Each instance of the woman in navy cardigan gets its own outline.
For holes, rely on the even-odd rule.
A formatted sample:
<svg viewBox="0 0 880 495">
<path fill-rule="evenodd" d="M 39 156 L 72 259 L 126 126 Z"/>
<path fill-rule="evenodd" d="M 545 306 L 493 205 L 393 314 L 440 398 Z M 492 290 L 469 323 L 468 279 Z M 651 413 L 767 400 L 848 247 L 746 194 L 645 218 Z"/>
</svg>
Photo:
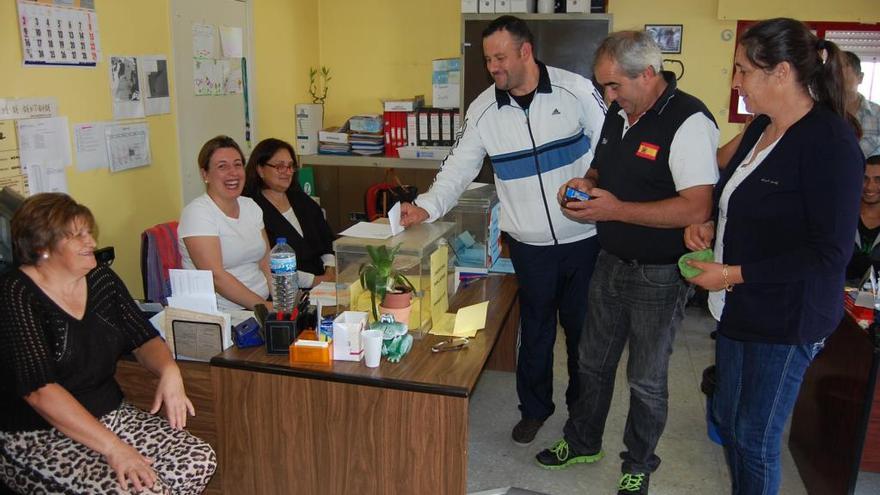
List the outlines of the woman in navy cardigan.
<svg viewBox="0 0 880 495">
<path fill-rule="evenodd" d="M 274 246 L 278 237 L 285 237 L 287 242 L 295 251 L 297 258 L 298 283 L 300 288 L 310 288 L 324 281 L 335 281 L 335 259 L 332 246 L 334 235 L 319 205 L 302 190 L 295 176 L 297 166 L 293 149 L 289 143 L 270 137 L 258 143 L 252 151 L 245 170 L 246 180 L 243 195 L 252 198 L 263 211 L 263 219 L 270 246 Z"/>
<path fill-rule="evenodd" d="M 735 494 L 777 494 L 780 482 L 779 453 L 783 428 L 791 412 L 806 369 L 842 317 L 844 273 L 853 248 L 864 164 L 853 128 L 846 122 L 842 54 L 833 43 L 818 40 L 803 23 L 792 19 L 772 19 L 756 23 L 743 34 L 736 47 L 734 85 L 751 113 L 758 115 L 746 131 L 715 189 L 716 220 L 686 228 L 685 243 L 692 251 L 711 247 L 714 238 L 715 263 L 691 262 L 703 272 L 690 280 L 710 291 L 710 308 L 719 322 L 716 352 L 717 386 L 713 400 L 715 418 L 719 425 Z M 828 53 L 824 64 L 820 54 Z"/>
</svg>

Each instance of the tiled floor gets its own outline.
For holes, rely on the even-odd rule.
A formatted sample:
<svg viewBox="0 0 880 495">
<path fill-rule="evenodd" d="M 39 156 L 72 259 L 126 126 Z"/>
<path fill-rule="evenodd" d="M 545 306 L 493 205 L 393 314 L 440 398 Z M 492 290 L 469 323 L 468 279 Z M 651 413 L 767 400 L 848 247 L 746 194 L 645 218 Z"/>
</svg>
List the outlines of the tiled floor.
<svg viewBox="0 0 880 495">
<path fill-rule="evenodd" d="M 557 411 L 545 424 L 534 443 L 528 447 L 519 447 L 510 440 L 510 430 L 519 418 L 513 373 L 484 372 L 471 403 L 468 491 L 475 492 L 500 487 L 515 486 L 553 495 L 614 494 L 620 467 L 617 455 L 622 449 L 622 435 L 628 403 L 628 390 L 625 377 L 625 354 L 618 370 L 616 390 L 606 428 L 604 447 L 607 457 L 594 465 L 576 465 L 560 471 L 549 471 L 538 467 L 534 461 L 534 455 L 560 438 L 565 416 L 563 392 L 565 383 L 564 354 L 560 336 L 556 349 L 555 391 Z M 721 448 L 707 438 L 705 426 L 705 402 L 699 386 L 703 369 L 714 362 L 713 341 L 708 337 L 715 321 L 696 308 L 688 308 L 687 317 L 677 338 L 670 366 L 670 408 L 667 426 L 656 453 L 663 459 L 661 466 L 651 479 L 651 493 L 656 495 L 707 494 L 729 494 L 729 479 Z M 783 449 L 783 484 L 780 493 L 790 495 L 806 493 L 789 453 Z"/>
</svg>

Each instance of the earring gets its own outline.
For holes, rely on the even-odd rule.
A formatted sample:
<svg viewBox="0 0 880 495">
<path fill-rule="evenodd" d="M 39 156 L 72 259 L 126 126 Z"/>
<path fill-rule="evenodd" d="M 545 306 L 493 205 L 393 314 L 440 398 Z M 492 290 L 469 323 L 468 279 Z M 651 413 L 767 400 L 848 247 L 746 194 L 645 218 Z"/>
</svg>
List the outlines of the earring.
<svg viewBox="0 0 880 495">
<path fill-rule="evenodd" d="M 41 258 L 44 259 L 44 260 L 49 258 L 49 254 L 48 252 L 44 252 L 41 254 Z"/>
<path fill-rule="evenodd" d="M 204 180 L 204 183 L 207 184 L 210 182 L 208 180 Z"/>
</svg>

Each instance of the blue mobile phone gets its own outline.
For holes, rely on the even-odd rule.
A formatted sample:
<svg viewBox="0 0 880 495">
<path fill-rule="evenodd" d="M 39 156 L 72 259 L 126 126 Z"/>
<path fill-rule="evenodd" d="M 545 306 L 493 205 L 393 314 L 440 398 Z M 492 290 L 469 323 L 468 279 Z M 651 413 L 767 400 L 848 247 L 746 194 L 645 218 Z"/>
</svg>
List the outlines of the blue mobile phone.
<svg viewBox="0 0 880 495">
<path fill-rule="evenodd" d="M 574 201 L 586 201 L 592 198 L 586 193 L 567 185 L 563 198 L 563 206 L 569 202 Z"/>
</svg>

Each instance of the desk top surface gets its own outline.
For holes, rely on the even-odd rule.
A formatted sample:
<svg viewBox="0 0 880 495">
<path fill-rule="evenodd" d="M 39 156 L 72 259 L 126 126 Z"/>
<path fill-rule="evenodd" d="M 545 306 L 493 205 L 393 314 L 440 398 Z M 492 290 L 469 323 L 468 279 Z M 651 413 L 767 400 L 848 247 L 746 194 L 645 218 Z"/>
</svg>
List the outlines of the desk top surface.
<svg viewBox="0 0 880 495">
<path fill-rule="evenodd" d="M 291 366 L 288 355 L 269 355 L 263 346 L 246 349 L 231 348 L 211 359 L 211 366 L 247 370 L 371 386 L 464 397 L 468 397 L 475 387 L 478 378 L 516 302 L 517 284 L 514 275 L 492 276 L 486 279 L 477 281 L 455 294 L 450 301 L 450 311 L 472 304 L 488 300 L 489 304 L 486 327 L 470 340 L 468 346 L 461 350 L 436 353 L 431 352 L 431 346 L 448 338 L 428 334 L 414 340 L 412 350 L 398 363 L 390 363 L 383 358 L 378 368 L 367 368 L 363 362 L 332 361 L 330 365 L 301 365 Z"/>
</svg>

